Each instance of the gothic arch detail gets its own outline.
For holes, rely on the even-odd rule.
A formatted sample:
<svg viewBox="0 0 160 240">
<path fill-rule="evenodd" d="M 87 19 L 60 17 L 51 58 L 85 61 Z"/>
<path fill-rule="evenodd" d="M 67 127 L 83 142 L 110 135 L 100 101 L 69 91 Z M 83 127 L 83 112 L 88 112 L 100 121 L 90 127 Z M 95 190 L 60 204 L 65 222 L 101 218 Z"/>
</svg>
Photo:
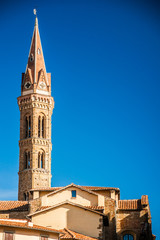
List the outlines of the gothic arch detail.
<svg viewBox="0 0 160 240">
<path fill-rule="evenodd" d="M 41 149 L 38 153 L 38 168 L 46 169 L 45 168 L 45 153 L 43 149 Z"/>
<path fill-rule="evenodd" d="M 31 127 L 32 125 L 31 114 L 27 113 L 24 118 L 24 138 L 30 138 L 31 136 Z"/>
<path fill-rule="evenodd" d="M 46 134 L 46 130 L 45 132 L 46 126 L 46 118 L 44 113 L 40 113 L 38 117 L 38 137 L 41 138 L 45 138 Z"/>
<path fill-rule="evenodd" d="M 30 151 L 26 150 L 24 153 L 24 169 L 30 169 L 31 167 L 31 156 Z"/>
<path fill-rule="evenodd" d="M 123 231 L 121 234 L 121 240 L 137 240 L 136 235 L 132 230 L 125 230 L 127 231 Z"/>
</svg>

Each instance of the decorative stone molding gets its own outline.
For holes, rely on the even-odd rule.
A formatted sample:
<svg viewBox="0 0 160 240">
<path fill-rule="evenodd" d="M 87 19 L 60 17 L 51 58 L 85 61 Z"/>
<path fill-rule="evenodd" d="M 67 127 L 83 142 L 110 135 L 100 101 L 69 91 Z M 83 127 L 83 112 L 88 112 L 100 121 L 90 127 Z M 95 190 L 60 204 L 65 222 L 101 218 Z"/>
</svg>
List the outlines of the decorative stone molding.
<svg viewBox="0 0 160 240">
<path fill-rule="evenodd" d="M 54 102 L 53 97 L 39 96 L 41 95 L 33 94 L 35 95 L 27 96 L 22 96 L 17 99 L 18 101 L 19 108 L 20 110 L 29 108 L 36 107 L 46 109 L 53 109 L 54 107 Z"/>
<path fill-rule="evenodd" d="M 24 169 L 23 171 L 19 171 L 18 174 L 21 175 L 19 174 L 24 174 L 26 172 L 27 175 L 27 172 L 32 173 L 42 173 L 47 175 L 50 174 L 50 171 L 42 168 L 36 168 L 34 169 Z"/>
<path fill-rule="evenodd" d="M 23 139 L 19 141 L 19 146 L 26 146 L 31 144 L 40 145 L 47 146 L 51 144 L 51 141 L 49 140 L 37 138 L 38 139 L 29 138 L 31 139 Z"/>
</svg>

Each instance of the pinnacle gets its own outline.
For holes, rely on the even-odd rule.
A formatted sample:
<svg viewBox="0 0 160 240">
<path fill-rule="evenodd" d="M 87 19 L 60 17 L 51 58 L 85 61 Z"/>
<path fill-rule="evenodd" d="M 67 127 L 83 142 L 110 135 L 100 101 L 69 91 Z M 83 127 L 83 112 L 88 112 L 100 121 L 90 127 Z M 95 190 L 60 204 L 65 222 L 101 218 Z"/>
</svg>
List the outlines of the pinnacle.
<svg viewBox="0 0 160 240">
<path fill-rule="evenodd" d="M 41 94 L 50 95 L 51 83 L 50 74 L 47 73 L 46 70 L 45 64 L 42 47 L 39 30 L 38 23 L 38 19 L 36 15 L 35 19 L 35 23 L 31 44 L 28 59 L 26 70 L 22 80 L 22 94 L 24 95 L 28 93 L 28 90 L 33 91 L 33 93 L 37 93 L 36 92 Z M 29 72 L 30 74 L 27 73 Z"/>
</svg>

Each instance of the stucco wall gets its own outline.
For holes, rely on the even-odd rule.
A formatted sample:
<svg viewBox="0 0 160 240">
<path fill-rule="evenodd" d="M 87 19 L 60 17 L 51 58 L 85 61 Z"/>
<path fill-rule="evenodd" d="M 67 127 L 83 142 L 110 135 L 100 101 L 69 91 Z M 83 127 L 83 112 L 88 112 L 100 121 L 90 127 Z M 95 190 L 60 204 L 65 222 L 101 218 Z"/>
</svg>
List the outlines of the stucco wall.
<svg viewBox="0 0 160 240">
<path fill-rule="evenodd" d="M 48 234 L 44 232 L 43 233 L 41 232 L 34 233 L 36 232 L 32 231 L 29 233 L 28 231 L 24 233 L 24 230 L 23 232 L 21 231 L 16 231 L 15 238 L 15 240 L 23 240 L 21 239 L 26 240 L 33 240 L 31 239 L 35 240 L 39 240 L 41 235 L 43 236 L 47 236 L 49 237 L 48 240 L 58 240 L 58 234 L 57 236 L 53 234 L 50 233 Z"/>
<path fill-rule="evenodd" d="M 72 230 L 83 234 L 89 236 L 95 237 L 98 238 L 100 229 L 96 229 L 99 227 L 100 221 L 101 216 L 98 214 L 78 207 L 67 204 L 58 207 L 41 213 L 42 214 L 33 215 L 32 218 L 33 223 L 40 225 L 47 226 L 45 227 L 49 226 L 56 229 L 62 229 L 66 227 Z"/>
<path fill-rule="evenodd" d="M 105 201 L 105 197 L 99 194 L 98 197 L 98 206 L 104 206 Z"/>
<path fill-rule="evenodd" d="M 93 194 L 91 194 L 87 192 L 80 189 L 73 187 L 71 187 L 64 190 L 53 194 L 49 196 L 43 196 L 42 199 L 42 206 L 50 206 L 55 205 L 59 203 L 63 202 L 67 200 L 71 202 L 79 204 L 85 206 L 97 206 L 98 204 L 98 196 Z M 72 190 L 76 190 L 77 194 L 76 198 L 72 198 L 71 193 Z"/>
<path fill-rule="evenodd" d="M 47 227 L 50 227 L 56 229 L 62 229 L 67 227 L 66 216 L 67 208 L 64 206 L 57 208 L 49 210 L 50 211 L 45 211 L 37 215 L 32 216 L 32 222 L 35 224 Z"/>
<path fill-rule="evenodd" d="M 3 237 L 2 239 L 3 235 L 3 229 L 0 228 L 0 240 L 3 240 Z"/>
<path fill-rule="evenodd" d="M 49 233 L 41 231 L 34 230 L 22 229 L 10 227 L 6 227 L 0 226 L 0 240 L 4 240 L 4 236 L 5 232 L 13 232 L 14 234 L 14 240 L 39 240 L 41 235 L 44 236 L 48 236 L 49 238 L 47 239 L 52 240 L 58 240 L 58 234 L 54 233 Z"/>
<path fill-rule="evenodd" d="M 105 197 L 111 197 L 111 191 L 109 190 L 96 190 L 98 191 L 94 190 L 95 193 L 103 195 Z"/>
<path fill-rule="evenodd" d="M 88 211 L 84 210 L 86 209 L 77 208 L 73 206 L 69 205 L 68 207 L 67 218 L 67 226 L 68 228 L 77 232 L 79 232 L 85 235 L 97 238 L 99 237 L 100 229 L 96 229 L 99 227 L 100 221 L 101 216 L 92 212 Z"/>
</svg>

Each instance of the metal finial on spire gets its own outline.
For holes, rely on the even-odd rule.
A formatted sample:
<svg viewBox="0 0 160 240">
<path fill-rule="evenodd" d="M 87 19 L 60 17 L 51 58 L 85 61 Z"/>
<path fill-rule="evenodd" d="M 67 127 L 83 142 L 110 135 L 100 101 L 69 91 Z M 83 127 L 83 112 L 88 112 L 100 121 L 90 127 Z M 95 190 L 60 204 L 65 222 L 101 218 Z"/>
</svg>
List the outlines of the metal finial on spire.
<svg viewBox="0 0 160 240">
<path fill-rule="evenodd" d="M 34 9 L 33 10 L 34 16 L 35 14 L 37 18 L 37 11 L 38 10 Z"/>
<path fill-rule="evenodd" d="M 36 17 L 35 18 L 35 26 L 38 26 L 38 21 L 37 14 L 37 10 L 35 9 L 33 9 L 33 12 Z"/>
</svg>

